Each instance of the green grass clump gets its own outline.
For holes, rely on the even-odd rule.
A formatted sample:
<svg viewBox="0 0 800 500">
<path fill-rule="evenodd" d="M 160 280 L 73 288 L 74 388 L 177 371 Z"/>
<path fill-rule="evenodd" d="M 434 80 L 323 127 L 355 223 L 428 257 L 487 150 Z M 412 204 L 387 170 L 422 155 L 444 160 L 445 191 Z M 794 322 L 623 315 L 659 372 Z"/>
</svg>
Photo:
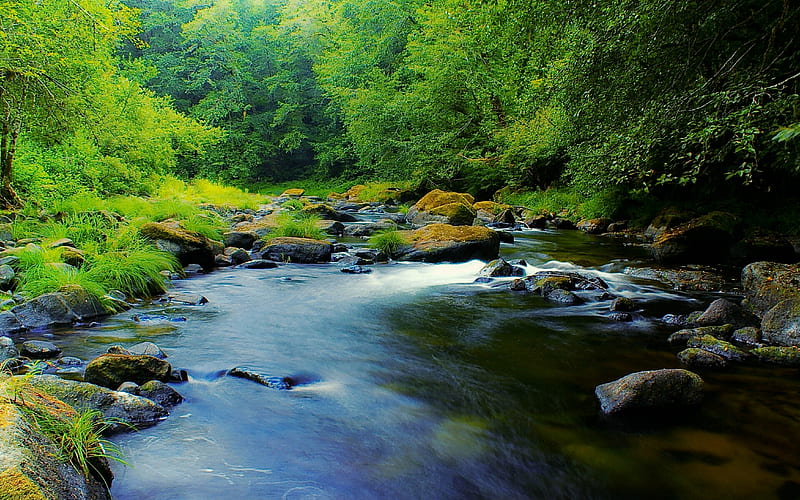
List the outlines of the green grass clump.
<svg viewBox="0 0 800 500">
<path fill-rule="evenodd" d="M 172 254 L 158 250 L 154 247 L 141 247 L 132 249 L 107 252 L 93 257 L 88 265 L 87 273 L 91 280 L 101 285 L 108 290 L 119 290 L 130 296 L 137 297 L 149 296 L 167 291 L 168 281 L 161 271 L 180 271 L 180 264 Z"/>
<path fill-rule="evenodd" d="M 107 289 L 88 272 L 62 263 L 58 264 L 45 265 L 34 273 L 26 272 L 21 276 L 19 290 L 22 295 L 30 298 L 49 293 L 55 292 L 69 286 L 79 286 L 103 302 Z"/>
<path fill-rule="evenodd" d="M 223 239 L 222 233 L 224 229 L 224 225 L 218 216 L 209 213 L 207 214 L 197 214 L 190 217 L 185 220 L 181 221 L 181 225 L 187 230 L 196 232 L 210 239 L 220 241 Z"/>
<path fill-rule="evenodd" d="M 383 252 L 389 257 L 394 258 L 397 254 L 398 249 L 408 243 L 398 230 L 385 230 L 376 233 L 369 238 L 369 245 Z"/>
<path fill-rule="evenodd" d="M 306 206 L 302 201 L 294 199 L 290 199 L 292 200 L 288 200 L 281 204 L 281 207 L 288 210 L 295 211 L 301 210 Z"/>
<path fill-rule="evenodd" d="M 302 213 L 287 213 L 279 215 L 277 221 L 278 226 L 265 236 L 264 239 L 269 240 L 278 237 L 292 237 L 307 238 L 319 240 L 325 239 L 327 235 L 317 225 L 320 219 L 316 216 Z"/>
</svg>

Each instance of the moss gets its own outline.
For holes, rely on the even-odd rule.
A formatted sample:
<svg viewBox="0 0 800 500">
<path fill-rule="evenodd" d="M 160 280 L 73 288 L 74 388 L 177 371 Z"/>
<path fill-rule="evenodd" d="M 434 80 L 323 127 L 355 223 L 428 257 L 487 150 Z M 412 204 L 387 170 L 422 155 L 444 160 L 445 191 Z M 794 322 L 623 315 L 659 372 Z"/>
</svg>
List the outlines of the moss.
<svg viewBox="0 0 800 500">
<path fill-rule="evenodd" d="M 436 189 L 427 194 L 413 206 L 420 211 L 432 211 L 432 209 L 446 205 L 456 203 L 464 205 L 471 211 L 474 203 L 474 199 L 471 194 L 465 193 L 447 192 Z"/>
<path fill-rule="evenodd" d="M 751 352 L 759 361 L 787 366 L 792 366 L 796 367 L 800 366 L 800 350 L 797 346 L 787 347 L 781 347 L 771 346 L 753 349 Z"/>
<path fill-rule="evenodd" d="M 32 479 L 27 476 L 21 471 L 15 467 L 0 472 L 0 500 L 43 500 L 48 498 L 45 495 Z"/>
<path fill-rule="evenodd" d="M 163 240 L 177 242 L 183 242 L 190 245 L 201 246 L 204 244 L 204 238 L 199 233 L 188 231 L 180 227 L 178 223 L 174 222 L 163 222 L 159 223 L 153 222 L 144 224 L 140 229 L 140 233 L 147 238 L 154 240 Z"/>
<path fill-rule="evenodd" d="M 546 277 L 539 280 L 535 283 L 534 289 L 540 289 L 543 296 L 554 290 L 557 289 L 569 291 L 574 289 L 572 281 L 569 277 L 557 276 L 552 276 L 550 277 Z"/>
<path fill-rule="evenodd" d="M 471 225 L 475 216 L 475 212 L 469 207 L 461 203 L 450 203 L 433 208 L 428 212 L 434 215 L 439 215 L 447 218 L 451 224 L 458 225 Z"/>
<path fill-rule="evenodd" d="M 442 242 L 450 241 L 457 242 L 482 241 L 497 235 L 492 229 L 480 226 L 454 226 L 446 224 L 431 224 L 422 228 L 412 231 L 403 232 L 403 236 L 410 242 L 415 243 L 424 241 L 429 242 L 433 241 Z"/>
</svg>

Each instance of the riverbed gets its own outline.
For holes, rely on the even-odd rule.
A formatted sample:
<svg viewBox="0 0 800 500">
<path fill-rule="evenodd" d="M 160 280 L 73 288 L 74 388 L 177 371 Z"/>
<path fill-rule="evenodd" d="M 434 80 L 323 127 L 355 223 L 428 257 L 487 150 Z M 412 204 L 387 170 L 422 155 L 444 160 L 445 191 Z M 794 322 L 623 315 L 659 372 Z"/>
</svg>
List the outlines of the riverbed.
<svg viewBox="0 0 800 500">
<path fill-rule="evenodd" d="M 500 250 L 506 259 L 525 258 L 528 273 L 543 269 L 571 270 L 603 278 L 614 294 L 633 298 L 640 308 L 630 324 L 610 320 L 607 301 L 565 307 L 494 283 L 473 283 L 483 263 L 476 261 L 458 264 L 393 263 L 373 266 L 371 274 L 347 275 L 331 265 L 285 265 L 269 270 L 226 269 L 176 282 L 176 290 L 203 294 L 210 302 L 201 306 L 143 305 L 92 327 L 57 333 L 54 339 L 67 354 L 92 359 L 112 344 L 128 345 L 147 340 L 160 345 L 174 366 L 188 371 L 191 380 L 174 387 L 186 397 L 167 420 L 152 428 L 113 437 L 124 451 L 128 466 L 116 464 L 112 493 L 116 499 L 317 498 L 459 498 L 800 498 L 800 379 L 796 370 L 743 366 L 724 372 L 700 372 L 706 382 L 706 397 L 700 409 L 647 422 L 621 422 L 600 418 L 593 387 L 638 370 L 679 367 L 674 348 L 665 341 L 671 331 L 657 320 L 667 312 L 682 313 L 703 308 L 719 294 L 678 293 L 659 283 L 635 279 L 621 272 L 626 266 L 644 263 L 643 249 L 617 241 L 574 232 L 526 231 Z M 293 376 L 307 382 L 290 390 L 277 390 L 223 374 L 235 366 L 247 366 L 275 376 Z M 133 315 L 163 315 L 159 320 L 136 322 Z"/>
</svg>

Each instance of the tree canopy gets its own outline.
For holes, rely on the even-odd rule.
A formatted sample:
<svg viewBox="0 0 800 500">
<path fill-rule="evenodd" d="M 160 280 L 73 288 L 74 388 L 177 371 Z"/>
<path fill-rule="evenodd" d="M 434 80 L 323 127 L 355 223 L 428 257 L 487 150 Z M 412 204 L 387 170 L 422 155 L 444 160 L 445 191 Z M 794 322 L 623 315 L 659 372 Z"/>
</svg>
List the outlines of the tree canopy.
<svg viewBox="0 0 800 500">
<path fill-rule="evenodd" d="M 565 184 L 587 193 L 611 189 L 654 193 L 690 186 L 771 191 L 795 185 L 800 168 L 800 64 L 796 26 L 800 25 L 800 6 L 785 0 L 737 0 L 708 2 L 489 0 L 125 0 L 108 3 L 86 0 L 6 1 L 0 13 L 4 152 L 22 132 L 31 152 L 91 144 L 93 157 L 134 165 L 137 172 L 169 171 L 180 175 L 210 177 L 248 185 L 307 177 L 396 180 L 403 179 L 467 190 L 485 196 L 507 185 L 541 189 Z"/>
</svg>

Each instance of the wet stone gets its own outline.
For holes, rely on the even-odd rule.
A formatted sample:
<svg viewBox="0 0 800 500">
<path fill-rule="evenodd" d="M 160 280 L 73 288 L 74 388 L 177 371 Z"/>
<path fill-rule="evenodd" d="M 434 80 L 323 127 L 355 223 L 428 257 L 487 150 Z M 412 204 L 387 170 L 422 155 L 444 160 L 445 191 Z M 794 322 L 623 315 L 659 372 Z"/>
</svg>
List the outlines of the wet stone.
<svg viewBox="0 0 800 500">
<path fill-rule="evenodd" d="M 20 354 L 33 359 L 47 359 L 54 358 L 60 355 L 62 349 L 50 342 L 33 340 L 24 342 L 23 343 L 20 349 Z"/>
<path fill-rule="evenodd" d="M 689 368 L 722 369 L 727 366 L 727 360 L 721 356 L 718 355 L 700 348 L 688 348 L 680 352 L 679 352 L 677 356 L 680 363 Z"/>
<path fill-rule="evenodd" d="M 749 354 L 732 344 L 709 335 L 701 336 L 690 339 L 687 343 L 688 347 L 693 347 L 702 349 L 722 357 L 729 361 L 742 362 L 747 361 Z"/>
</svg>

